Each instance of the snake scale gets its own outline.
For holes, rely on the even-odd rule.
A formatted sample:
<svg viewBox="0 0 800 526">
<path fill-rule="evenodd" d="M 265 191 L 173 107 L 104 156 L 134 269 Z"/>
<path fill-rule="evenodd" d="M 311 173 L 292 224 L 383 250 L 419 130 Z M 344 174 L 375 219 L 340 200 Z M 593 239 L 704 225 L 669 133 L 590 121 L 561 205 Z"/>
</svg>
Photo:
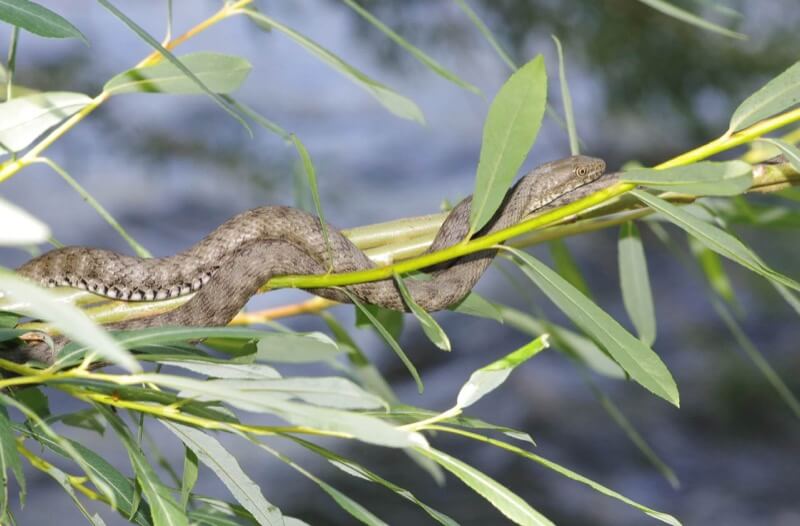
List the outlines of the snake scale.
<svg viewBox="0 0 800 526">
<path fill-rule="evenodd" d="M 17 269 L 18 273 L 46 287 L 64 286 L 80 288 L 111 298 L 132 301 L 151 301 L 195 293 L 189 301 L 170 312 L 113 324 L 113 328 L 125 329 L 158 326 L 221 326 L 227 324 L 257 290 L 273 276 L 287 274 L 323 274 L 330 269 L 337 273 L 368 269 L 375 266 L 364 253 L 332 226 L 327 227 L 327 244 L 319 218 L 295 208 L 280 206 L 268 206 L 250 210 L 233 217 L 189 249 L 169 257 L 145 259 L 101 249 L 69 246 L 52 250 L 27 262 Z M 489 223 L 476 235 L 484 235 L 512 226 L 533 212 L 573 201 L 609 183 L 603 160 L 584 156 L 573 156 L 539 165 L 514 185 Z M 414 301 L 427 311 L 438 311 L 456 303 L 468 294 L 495 256 L 496 250 L 486 250 L 467 255 L 426 270 L 430 280 L 409 279 L 405 282 Z M 394 281 L 389 279 L 347 286 L 347 290 L 363 302 L 394 310 L 408 310 Z M 459 203 L 447 217 L 428 251 L 437 251 L 462 241 L 468 233 L 471 201 L 469 197 Z M 338 301 L 349 302 L 348 296 L 338 289 L 313 289 L 312 293 Z"/>
</svg>

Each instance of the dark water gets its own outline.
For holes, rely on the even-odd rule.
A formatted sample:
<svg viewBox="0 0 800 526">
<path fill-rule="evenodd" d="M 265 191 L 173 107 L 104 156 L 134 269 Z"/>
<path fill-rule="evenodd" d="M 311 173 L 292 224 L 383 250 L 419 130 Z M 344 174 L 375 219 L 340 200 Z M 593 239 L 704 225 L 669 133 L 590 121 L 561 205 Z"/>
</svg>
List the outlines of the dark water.
<svg viewBox="0 0 800 526">
<path fill-rule="evenodd" d="M 578 372 L 561 354 L 546 353 L 517 371 L 501 389 L 474 407 L 470 414 L 532 433 L 539 445 L 536 451 L 654 508 L 674 514 L 686 524 L 800 524 L 800 425 L 745 357 L 705 299 L 702 282 L 645 231 L 659 325 L 658 351 L 673 373 L 681 391 L 682 409 L 676 410 L 634 385 L 595 378 L 682 481 L 674 491 L 612 422 Z M 239 98 L 302 138 L 314 158 L 327 217 L 343 228 L 438 210 L 441 200 L 470 194 L 488 100 L 509 72 L 450 2 L 385 2 L 376 7 L 388 22 L 488 94 L 482 99 L 459 89 L 404 58 L 335 1 L 264 3 L 269 14 L 310 36 L 418 103 L 428 119 L 426 127 L 394 118 L 367 95 L 278 33 L 264 34 L 242 20 L 229 20 L 178 51 L 212 50 L 244 55 L 255 67 Z M 797 60 L 799 11 L 791 0 L 744 4 L 740 29 L 752 36 L 749 42 L 735 42 L 674 22 L 633 1 L 473 2 L 520 60 L 543 52 L 551 79 L 557 76 L 551 32 L 564 40 L 571 88 L 585 153 L 605 157 L 614 168 L 627 159 L 658 162 L 711 138 L 724 129 L 732 108 L 757 86 Z M 74 175 L 141 243 L 160 256 L 189 245 L 237 211 L 263 204 L 293 204 L 293 151 L 274 136 L 257 129 L 254 139 L 205 98 L 134 95 L 114 98 L 47 152 Z M 43 2 L 71 18 L 93 45 L 46 40 L 23 34 L 18 57 L 18 81 L 41 89 L 97 92 L 105 79 L 137 62 L 149 49 L 101 8 L 76 1 Z M 448 408 L 470 372 L 527 341 L 514 330 L 472 318 L 443 314 L 438 317 L 453 341 L 453 354 L 438 352 L 410 319 L 402 343 L 422 372 L 427 392 L 420 397 L 398 360 L 370 333 L 356 334 L 406 402 L 436 409 Z M 434 444 L 497 478 L 559 524 L 642 524 L 648 519 L 638 512 L 513 455 L 439 436 Z M 50 224 L 60 242 L 126 249 L 124 242 L 65 184 L 45 168 L 32 167 L 0 187 L 0 194 L 33 212 Z M 795 392 L 800 392 L 796 318 L 763 281 L 729 265 L 745 316 L 744 328 Z M 441 489 L 399 453 L 359 445 L 345 451 L 381 475 L 413 490 L 421 499 L 465 524 L 504 524 L 500 514 L 453 478 Z M 312 524 L 352 524 L 318 488 L 240 441 L 225 439 L 271 501 Z M 616 232 L 605 232 L 568 241 L 599 304 L 627 325 L 617 282 Z M 427 524 L 429 518 L 409 504 L 291 448 L 283 449 L 391 524 Z M 83 523 L 79 513 L 52 480 L 31 470 L 28 506 L 18 515 L 21 524 Z M 740 232 L 775 266 L 793 275 L 797 251 L 792 232 Z M 530 295 L 548 307 L 532 289 L 525 297 L 497 272 L 483 278 L 478 291 L 490 298 L 527 309 Z M 569 154 L 566 133 L 548 120 L 527 162 L 532 164 Z M 164 6 L 155 2 L 118 4 L 153 34 L 162 35 Z M 127 470 L 127 458 L 114 439 L 86 434 L 80 440 Z M 180 29 L 210 13 L 216 3 L 175 2 Z M 177 466 L 183 449 L 156 422 L 147 429 Z M 203 471 L 198 490 L 227 498 L 227 492 L 209 471 Z M 278 304 L 306 297 L 290 290 L 256 299 L 254 306 Z M 0 264 L 15 266 L 26 259 L 24 253 L 3 249 Z M 50 404 L 60 412 L 80 407 L 54 391 Z M 296 329 L 322 329 L 317 319 L 303 317 L 290 321 Z M 121 517 L 105 512 L 106 524 L 125 524 Z M 345 322 L 352 319 L 349 307 L 334 310 Z M 559 108 L 558 83 L 551 83 L 552 102 Z M 8 29 L 0 28 L 0 41 L 7 41 Z"/>
</svg>

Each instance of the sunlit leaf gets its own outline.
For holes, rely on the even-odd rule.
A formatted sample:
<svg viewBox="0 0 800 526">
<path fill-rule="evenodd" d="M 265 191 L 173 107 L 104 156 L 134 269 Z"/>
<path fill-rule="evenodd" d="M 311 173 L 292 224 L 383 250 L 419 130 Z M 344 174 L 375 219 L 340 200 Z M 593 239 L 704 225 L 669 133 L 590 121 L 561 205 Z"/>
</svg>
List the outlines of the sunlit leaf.
<svg viewBox="0 0 800 526">
<path fill-rule="evenodd" d="M 25 0 L 0 0 L 0 19 L 40 36 L 52 38 L 76 38 L 87 44 L 89 43 L 81 32 L 67 20 L 50 10 L 36 3 Z"/>
<path fill-rule="evenodd" d="M 562 47 L 560 40 L 554 35 L 550 35 L 556 46 L 559 68 L 559 79 L 561 90 L 561 95 L 569 141 L 571 155 L 577 155 L 580 153 L 579 140 L 576 127 L 571 97 L 566 76 L 566 72 Z"/>
<path fill-rule="evenodd" d="M 80 93 L 66 92 L 46 92 L 19 97 L 6 102 L 0 103 L 0 152 L 14 152 L 22 150 L 28 146 L 47 130 L 82 109 L 93 100 L 86 95 Z"/>
<path fill-rule="evenodd" d="M 752 185 L 752 166 L 742 161 L 712 162 L 704 162 L 660 170 L 646 169 L 634 169 L 620 174 L 620 180 L 643 185 L 659 189 L 698 195 L 719 195 L 724 196 L 741 194 Z"/>
<path fill-rule="evenodd" d="M 583 295 L 569 283 L 548 267 L 524 252 L 506 247 L 510 251 L 522 262 L 521 268 L 525 273 L 551 300 L 561 310 L 579 327 L 604 347 L 617 362 L 633 379 L 652 392 L 677 406 L 679 405 L 679 394 L 672 375 L 655 352 L 627 331 L 614 319 Z"/>
<path fill-rule="evenodd" d="M 502 315 L 494 304 L 473 291 L 471 291 L 458 303 L 447 308 L 447 309 L 463 314 L 490 319 L 499 323 L 503 323 Z"/>
<path fill-rule="evenodd" d="M 762 120 L 777 114 L 797 104 L 800 100 L 800 62 L 799 61 L 774 78 L 740 104 L 731 118 L 728 134 L 738 131 Z"/>
<path fill-rule="evenodd" d="M 191 449 L 200 461 L 212 470 L 241 505 L 251 513 L 261 526 L 274 526 L 283 525 L 283 517 L 279 508 L 267 501 L 258 485 L 243 471 L 235 457 L 225 449 L 217 439 L 197 429 L 172 422 L 160 421 L 183 442 L 187 448 Z"/>
<path fill-rule="evenodd" d="M 515 368 L 545 349 L 549 347 L 548 336 L 545 334 L 515 351 L 492 363 L 472 373 L 468 381 L 463 385 L 458 394 L 456 405 L 460 408 L 465 408 L 473 404 L 501 385 Z"/>
<path fill-rule="evenodd" d="M 624 306 L 641 340 L 648 346 L 652 346 L 656 337 L 656 320 L 647 264 L 643 246 L 638 230 L 633 222 L 630 221 L 621 226 L 618 244 L 618 257 L 620 281 Z"/>
<path fill-rule="evenodd" d="M 498 482 L 468 464 L 445 453 L 432 448 L 426 449 L 416 448 L 419 453 L 430 458 L 456 476 L 490 503 L 516 524 L 528 526 L 553 526 L 552 522 L 540 513 L 531 507 L 520 497 Z"/>
<path fill-rule="evenodd" d="M 106 83 L 102 90 L 114 94 L 142 92 L 150 93 L 189 94 L 202 94 L 206 91 L 171 62 L 163 61 L 155 64 L 131 69 L 115 76 Z M 251 64 L 245 59 L 237 56 L 208 52 L 199 52 L 184 55 L 176 58 L 214 93 L 231 93 L 240 87 L 252 69 Z"/>
<path fill-rule="evenodd" d="M 198 478 L 198 458 L 195 452 L 190 447 L 185 447 L 183 468 L 181 484 L 181 499 L 180 503 L 184 511 L 187 511 L 190 497 Z"/>
<path fill-rule="evenodd" d="M 543 57 L 539 55 L 512 74 L 500 89 L 491 104 L 484 124 L 482 144 L 476 178 L 475 190 L 470 210 L 470 233 L 477 232 L 489 221 L 501 203 L 509 187 L 531 148 L 538 133 L 544 113 L 547 95 L 547 78 Z"/>
<path fill-rule="evenodd" d="M 708 248 L 729 259 L 770 280 L 777 282 L 795 290 L 800 290 L 800 283 L 769 268 L 758 256 L 732 235 L 717 227 L 701 220 L 677 206 L 645 192 L 633 189 L 630 193 L 675 224 L 693 236 Z"/>
<path fill-rule="evenodd" d="M 7 201 L 0 198 L 0 246 L 10 246 L 33 245 L 45 242 L 51 235 L 48 226 L 22 209 Z"/>
<path fill-rule="evenodd" d="M 88 345 L 102 357 L 121 366 L 131 372 L 141 371 L 141 367 L 133 356 L 125 350 L 106 332 L 95 324 L 79 309 L 71 305 L 57 301 L 50 292 L 35 285 L 6 271 L 0 270 L 0 291 L 9 296 L 14 300 L 30 302 L 30 310 L 36 317 L 50 321 L 64 334 L 74 340 Z"/>
<path fill-rule="evenodd" d="M 800 148 L 783 140 L 777 139 L 761 139 L 761 141 L 769 143 L 777 147 L 786 158 L 790 164 L 795 170 L 800 171 Z M 800 84 L 800 76 L 798 79 L 798 84 Z M 800 93 L 798 96 L 798 100 L 800 100 Z"/>
<path fill-rule="evenodd" d="M 185 361 L 160 361 L 161 364 L 186 369 L 209 377 L 231 379 L 264 380 L 281 378 L 280 373 L 272 367 L 262 364 L 211 363 L 187 360 Z"/>
</svg>

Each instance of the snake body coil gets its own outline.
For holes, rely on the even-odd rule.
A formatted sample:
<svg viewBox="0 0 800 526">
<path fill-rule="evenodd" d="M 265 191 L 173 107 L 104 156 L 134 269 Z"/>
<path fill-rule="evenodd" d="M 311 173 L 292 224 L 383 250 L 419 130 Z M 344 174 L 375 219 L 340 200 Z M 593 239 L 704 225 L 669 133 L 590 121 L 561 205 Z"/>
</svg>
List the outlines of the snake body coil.
<svg viewBox="0 0 800 526">
<path fill-rule="evenodd" d="M 321 224 L 316 217 L 294 208 L 271 206 L 247 211 L 229 220 L 188 250 L 166 258 L 143 259 L 96 248 L 66 247 L 48 252 L 22 265 L 17 272 L 45 286 L 67 286 L 85 289 L 111 298 L 132 301 L 158 300 L 196 292 L 187 303 L 170 312 L 115 324 L 115 328 L 134 328 L 169 325 L 210 326 L 227 324 L 257 290 L 273 276 L 285 274 L 323 274 L 332 262 L 332 272 L 346 272 L 373 268 L 373 264 L 366 255 L 333 227 L 327 228 L 329 243 L 325 241 Z M 491 221 L 478 235 L 490 233 L 513 225 L 529 214 L 556 202 L 560 204 L 585 196 L 585 186 L 603 175 L 606 164 L 601 160 L 579 155 L 541 165 L 520 180 L 507 195 L 502 205 Z M 487 250 L 462 257 L 430 269 L 430 280 L 408 279 L 406 284 L 415 302 L 428 311 L 441 310 L 459 301 L 470 291 L 492 260 L 496 251 Z M 408 310 L 395 283 L 391 279 L 348 286 L 347 290 L 364 302 L 395 310 Z M 437 251 L 462 241 L 468 233 L 471 197 L 458 204 L 448 216 L 428 251 Z M 316 288 L 312 293 L 340 301 L 350 300 L 341 290 Z"/>
</svg>

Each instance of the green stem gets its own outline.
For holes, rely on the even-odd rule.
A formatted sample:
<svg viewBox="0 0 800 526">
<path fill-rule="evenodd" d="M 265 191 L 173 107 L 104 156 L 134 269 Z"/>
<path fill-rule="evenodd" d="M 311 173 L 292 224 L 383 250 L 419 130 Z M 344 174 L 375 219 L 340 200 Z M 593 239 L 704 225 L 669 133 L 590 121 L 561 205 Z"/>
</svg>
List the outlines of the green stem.
<svg viewBox="0 0 800 526">
<path fill-rule="evenodd" d="M 15 70 L 17 46 L 19 37 L 19 26 L 13 26 L 11 38 L 11 42 L 9 48 L 9 53 L 7 63 L 6 96 L 5 102 L 7 102 L 11 100 L 13 96 L 13 78 Z"/>
</svg>

